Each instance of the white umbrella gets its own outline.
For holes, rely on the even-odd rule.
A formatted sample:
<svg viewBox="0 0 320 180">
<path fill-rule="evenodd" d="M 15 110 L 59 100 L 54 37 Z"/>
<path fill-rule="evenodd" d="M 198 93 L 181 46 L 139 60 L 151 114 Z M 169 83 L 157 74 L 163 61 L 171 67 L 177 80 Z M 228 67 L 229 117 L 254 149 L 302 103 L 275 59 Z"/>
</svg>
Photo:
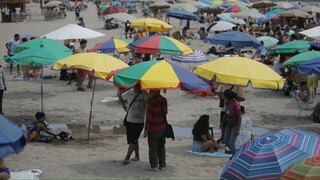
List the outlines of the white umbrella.
<svg viewBox="0 0 320 180">
<path fill-rule="evenodd" d="M 62 2 L 60 1 L 50 1 L 46 3 L 43 7 L 50 8 L 56 7 L 62 4 Z"/>
<path fill-rule="evenodd" d="M 42 37 L 45 37 L 51 39 L 57 40 L 76 39 L 90 39 L 105 36 L 105 34 L 86 28 L 80 26 L 75 24 L 70 24 L 47 34 Z"/>
<path fill-rule="evenodd" d="M 281 1 L 283 2 L 279 1 L 281 2 L 273 2 L 277 5 L 273 7 L 276 8 L 289 9 L 294 8 L 294 5 L 290 4 L 292 3 Z"/>
<path fill-rule="evenodd" d="M 236 24 L 246 24 L 244 20 L 243 19 L 235 18 L 231 17 L 231 13 L 221 13 L 223 14 L 219 14 L 218 16 L 221 20 L 229 22 Z"/>
<path fill-rule="evenodd" d="M 319 26 L 303 31 L 299 32 L 299 33 L 309 37 L 316 38 L 320 38 L 320 26 Z"/>
<path fill-rule="evenodd" d="M 247 18 L 256 19 L 264 17 L 264 15 L 260 13 L 259 12 L 258 10 L 254 9 L 250 9 L 246 10 L 236 13 L 231 16 L 241 18 Z"/>
<path fill-rule="evenodd" d="M 222 31 L 226 31 L 230 30 L 237 25 L 234 24 L 229 22 L 223 21 L 218 21 L 215 25 L 210 28 L 210 32 L 214 32 L 218 31 L 218 32 Z"/>
<path fill-rule="evenodd" d="M 306 6 L 301 9 L 307 12 L 320 13 L 320 8 L 316 6 Z"/>
<path fill-rule="evenodd" d="M 205 7 L 209 7 L 209 5 L 205 3 L 197 1 L 194 1 L 190 2 L 190 4 L 196 7 L 202 8 Z"/>
<path fill-rule="evenodd" d="M 105 21 L 106 19 L 110 19 L 112 18 L 117 21 L 124 22 L 129 21 L 131 22 L 137 19 L 136 17 L 127 13 L 116 13 L 112 14 L 106 15 L 104 17 Z"/>
<path fill-rule="evenodd" d="M 174 4 L 170 7 L 176 9 L 182 9 L 189 12 L 193 13 L 197 11 L 198 9 L 194 6 L 188 3 L 176 3 L 178 4 Z"/>
</svg>

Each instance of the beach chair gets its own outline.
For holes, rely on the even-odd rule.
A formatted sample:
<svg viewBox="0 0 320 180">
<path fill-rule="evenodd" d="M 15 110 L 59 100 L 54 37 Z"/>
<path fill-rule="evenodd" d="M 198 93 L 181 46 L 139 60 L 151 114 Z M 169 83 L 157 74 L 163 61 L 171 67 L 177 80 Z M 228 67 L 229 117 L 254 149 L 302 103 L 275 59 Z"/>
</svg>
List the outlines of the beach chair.
<svg viewBox="0 0 320 180">
<path fill-rule="evenodd" d="M 292 99 L 294 103 L 298 106 L 299 110 L 299 116 L 301 116 L 302 112 L 305 111 L 311 111 L 315 108 L 316 104 L 316 103 L 313 99 L 308 102 L 307 103 L 300 100 L 300 97 L 299 99 L 297 92 L 299 91 L 292 91 L 291 94 Z"/>
</svg>

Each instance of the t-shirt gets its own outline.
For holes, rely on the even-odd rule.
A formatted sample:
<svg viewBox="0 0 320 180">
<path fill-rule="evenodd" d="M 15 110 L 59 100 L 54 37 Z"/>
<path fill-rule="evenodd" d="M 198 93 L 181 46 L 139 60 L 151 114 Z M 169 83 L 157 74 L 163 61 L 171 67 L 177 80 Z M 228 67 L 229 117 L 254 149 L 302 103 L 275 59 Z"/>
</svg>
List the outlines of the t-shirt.
<svg viewBox="0 0 320 180">
<path fill-rule="evenodd" d="M 145 101 L 146 93 L 148 92 L 143 91 L 139 94 L 137 98 L 135 99 L 135 98 L 137 94 L 132 90 L 131 90 L 127 92 L 123 94 L 122 93 L 122 98 L 127 101 L 128 105 L 127 120 L 128 122 L 137 123 L 144 123 L 144 121 L 146 114 L 146 99 Z M 129 109 L 129 106 L 134 99 L 135 100 L 130 107 Z"/>
<path fill-rule="evenodd" d="M 237 115 L 237 111 L 240 111 L 240 103 L 237 101 L 235 101 L 235 102 L 232 106 L 226 107 L 226 113 L 227 117 L 234 119 L 235 119 Z"/>
<path fill-rule="evenodd" d="M 19 40 L 17 41 L 16 42 L 13 38 L 9 43 L 10 47 L 10 51 L 9 55 L 14 55 L 15 53 L 14 54 L 14 50 L 19 44 Z"/>
<path fill-rule="evenodd" d="M 223 93 L 225 90 L 230 89 L 235 93 L 236 93 L 238 97 L 245 98 L 244 87 L 240 86 L 230 85 L 224 84 L 220 84 L 217 89 L 218 94 L 219 93 Z M 225 105 L 220 109 L 223 113 L 225 110 Z"/>
</svg>

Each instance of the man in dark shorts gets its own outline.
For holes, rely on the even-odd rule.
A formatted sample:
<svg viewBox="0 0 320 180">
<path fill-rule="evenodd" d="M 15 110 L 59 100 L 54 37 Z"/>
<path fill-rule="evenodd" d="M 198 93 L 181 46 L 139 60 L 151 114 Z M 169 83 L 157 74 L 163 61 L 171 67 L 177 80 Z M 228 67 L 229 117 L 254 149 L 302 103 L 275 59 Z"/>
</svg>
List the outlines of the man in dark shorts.
<svg viewBox="0 0 320 180">
<path fill-rule="evenodd" d="M 141 89 L 139 84 L 138 84 L 134 86 L 134 88 L 117 95 L 123 108 L 127 113 L 125 118 L 125 122 L 127 138 L 127 142 L 129 145 L 126 157 L 125 158 L 122 163 L 123 165 L 129 164 L 130 157 L 133 152 L 134 150 L 135 152 L 135 157 L 130 160 L 135 161 L 139 161 L 140 157 L 139 156 L 139 147 L 138 140 L 142 131 L 144 127 L 144 122 L 146 110 L 146 104 L 148 95 L 147 92 L 146 92 Z M 127 104 L 126 106 L 125 102 L 126 100 Z"/>
<path fill-rule="evenodd" d="M 125 38 L 128 39 L 128 32 L 129 34 L 129 38 L 131 38 L 131 26 L 130 28 L 131 24 L 129 20 L 128 19 L 125 23 Z"/>
</svg>

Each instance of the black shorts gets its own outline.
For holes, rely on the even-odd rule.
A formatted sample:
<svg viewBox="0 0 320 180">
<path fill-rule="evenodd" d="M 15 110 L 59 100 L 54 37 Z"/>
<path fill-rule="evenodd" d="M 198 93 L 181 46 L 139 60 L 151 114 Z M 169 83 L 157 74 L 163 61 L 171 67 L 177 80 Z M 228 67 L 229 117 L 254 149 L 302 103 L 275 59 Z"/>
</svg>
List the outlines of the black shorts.
<svg viewBox="0 0 320 180">
<path fill-rule="evenodd" d="M 144 123 L 137 123 L 127 122 L 126 126 L 127 142 L 129 144 L 138 144 L 138 140 L 142 131 L 144 127 Z"/>
</svg>

